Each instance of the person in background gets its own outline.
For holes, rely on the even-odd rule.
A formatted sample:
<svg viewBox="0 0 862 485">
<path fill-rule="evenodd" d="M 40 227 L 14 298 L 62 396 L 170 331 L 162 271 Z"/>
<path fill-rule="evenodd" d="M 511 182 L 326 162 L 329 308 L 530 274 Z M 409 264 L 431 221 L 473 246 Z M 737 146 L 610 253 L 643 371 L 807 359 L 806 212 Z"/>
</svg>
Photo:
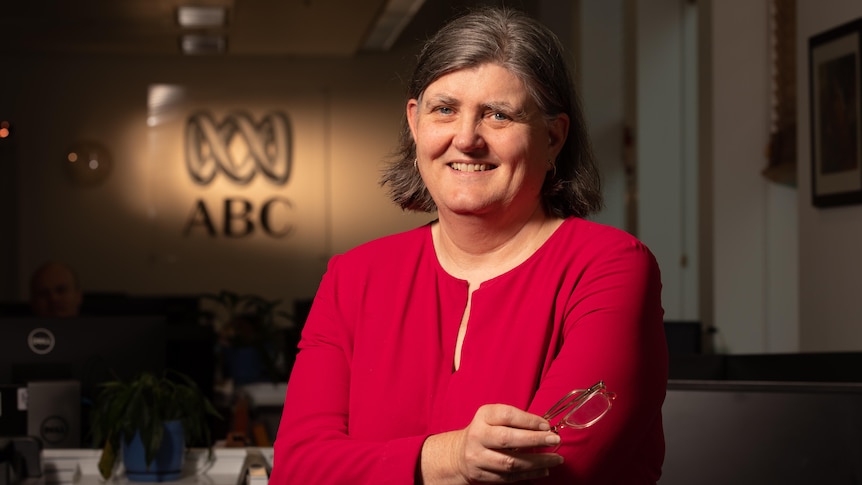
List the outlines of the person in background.
<svg viewBox="0 0 862 485">
<path fill-rule="evenodd" d="M 649 249 L 629 233 L 585 219 L 602 207 L 600 184 L 583 117 L 560 42 L 546 27 L 518 10 L 485 7 L 454 19 L 426 42 L 409 81 L 400 151 L 383 172 L 382 181 L 394 202 L 406 210 L 436 213 L 437 219 L 418 228 L 372 241 L 330 259 L 305 324 L 275 443 L 270 484 L 454 484 L 526 482 L 548 484 L 657 483 L 665 454 L 661 410 L 668 378 L 659 267 Z M 546 413 L 573 390 L 587 390 L 589 399 L 574 399 L 558 417 Z"/>
<path fill-rule="evenodd" d="M 33 314 L 40 317 L 72 317 L 79 316 L 83 294 L 79 278 L 73 268 L 63 262 L 49 261 L 40 266 L 33 274 L 30 283 L 30 303 Z"/>
</svg>

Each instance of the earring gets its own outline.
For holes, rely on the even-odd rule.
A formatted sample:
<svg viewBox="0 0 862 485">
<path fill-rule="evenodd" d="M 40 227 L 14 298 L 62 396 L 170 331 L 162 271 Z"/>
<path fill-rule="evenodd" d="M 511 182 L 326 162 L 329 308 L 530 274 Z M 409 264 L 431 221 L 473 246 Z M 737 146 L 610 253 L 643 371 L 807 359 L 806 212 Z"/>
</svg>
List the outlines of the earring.
<svg viewBox="0 0 862 485">
<path fill-rule="evenodd" d="M 414 170 L 418 171 L 418 158 L 414 158 L 413 167 L 414 165 Z"/>
<path fill-rule="evenodd" d="M 552 172 L 551 177 L 552 179 L 556 177 L 556 164 L 549 159 L 546 161 L 551 168 L 550 172 L 551 170 Z"/>
</svg>

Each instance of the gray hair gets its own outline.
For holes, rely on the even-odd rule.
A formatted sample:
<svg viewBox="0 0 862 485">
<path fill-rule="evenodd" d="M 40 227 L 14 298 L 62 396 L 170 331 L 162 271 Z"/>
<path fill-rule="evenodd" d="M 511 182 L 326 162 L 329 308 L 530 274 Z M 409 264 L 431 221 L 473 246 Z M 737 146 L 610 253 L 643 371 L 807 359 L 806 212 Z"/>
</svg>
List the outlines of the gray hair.
<svg viewBox="0 0 862 485">
<path fill-rule="evenodd" d="M 419 99 L 426 88 L 441 76 L 461 69 L 475 67 L 485 63 L 499 64 L 524 82 L 528 92 L 545 116 L 551 119 L 560 114 L 569 115 L 570 123 L 567 138 L 553 170 L 549 171 L 542 188 L 542 203 L 549 213 L 558 217 L 578 216 L 583 217 L 602 209 L 601 184 L 582 112 L 561 43 L 555 34 L 542 24 L 522 12 L 506 8 L 486 7 L 466 14 L 448 23 L 426 42 L 419 55 L 407 89 L 407 99 Z M 416 147 L 405 116 L 400 135 L 399 144 L 392 159 L 384 169 L 380 181 L 381 186 L 388 186 L 389 197 L 404 210 L 433 212 L 437 207 L 414 165 L 416 157 Z"/>
</svg>

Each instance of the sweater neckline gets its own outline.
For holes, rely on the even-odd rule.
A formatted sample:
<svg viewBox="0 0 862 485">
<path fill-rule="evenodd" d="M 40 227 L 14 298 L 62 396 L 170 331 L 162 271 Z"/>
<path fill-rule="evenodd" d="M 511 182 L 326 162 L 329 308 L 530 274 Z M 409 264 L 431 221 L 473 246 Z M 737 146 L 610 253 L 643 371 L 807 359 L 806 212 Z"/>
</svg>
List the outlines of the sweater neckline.
<svg viewBox="0 0 862 485">
<path fill-rule="evenodd" d="M 553 232 L 533 253 L 522 262 L 510 269 L 494 277 L 482 282 L 476 290 L 479 290 L 489 285 L 515 274 L 519 273 L 535 263 L 540 258 L 542 254 L 548 251 L 556 239 L 560 238 L 565 231 L 566 227 L 574 223 L 576 217 L 567 217 L 563 221 Z M 424 226 L 426 244 L 430 249 L 429 253 L 435 267 L 438 272 L 447 278 L 467 286 L 467 280 L 456 277 L 444 269 L 437 256 L 436 249 L 434 245 L 432 233 L 432 225 L 437 221 L 432 221 Z"/>
</svg>

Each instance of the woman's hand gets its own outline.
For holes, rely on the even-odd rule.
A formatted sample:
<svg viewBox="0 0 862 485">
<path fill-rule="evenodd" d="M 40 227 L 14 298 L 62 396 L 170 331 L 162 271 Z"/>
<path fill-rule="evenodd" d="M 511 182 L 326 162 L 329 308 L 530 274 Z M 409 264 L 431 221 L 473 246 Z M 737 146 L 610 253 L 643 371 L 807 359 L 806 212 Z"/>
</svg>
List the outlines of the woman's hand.
<svg viewBox="0 0 862 485">
<path fill-rule="evenodd" d="M 560 436 L 549 432 L 549 423 L 543 418 L 508 405 L 494 404 L 480 407 L 469 425 L 461 430 L 430 436 L 423 445 L 420 467 L 422 481 L 425 485 L 440 484 L 467 484 L 479 482 L 496 483 L 508 483 L 543 477 L 549 475 L 549 469 L 562 463 L 562 455 L 530 452 L 532 448 L 554 446 L 559 443 Z"/>
</svg>

